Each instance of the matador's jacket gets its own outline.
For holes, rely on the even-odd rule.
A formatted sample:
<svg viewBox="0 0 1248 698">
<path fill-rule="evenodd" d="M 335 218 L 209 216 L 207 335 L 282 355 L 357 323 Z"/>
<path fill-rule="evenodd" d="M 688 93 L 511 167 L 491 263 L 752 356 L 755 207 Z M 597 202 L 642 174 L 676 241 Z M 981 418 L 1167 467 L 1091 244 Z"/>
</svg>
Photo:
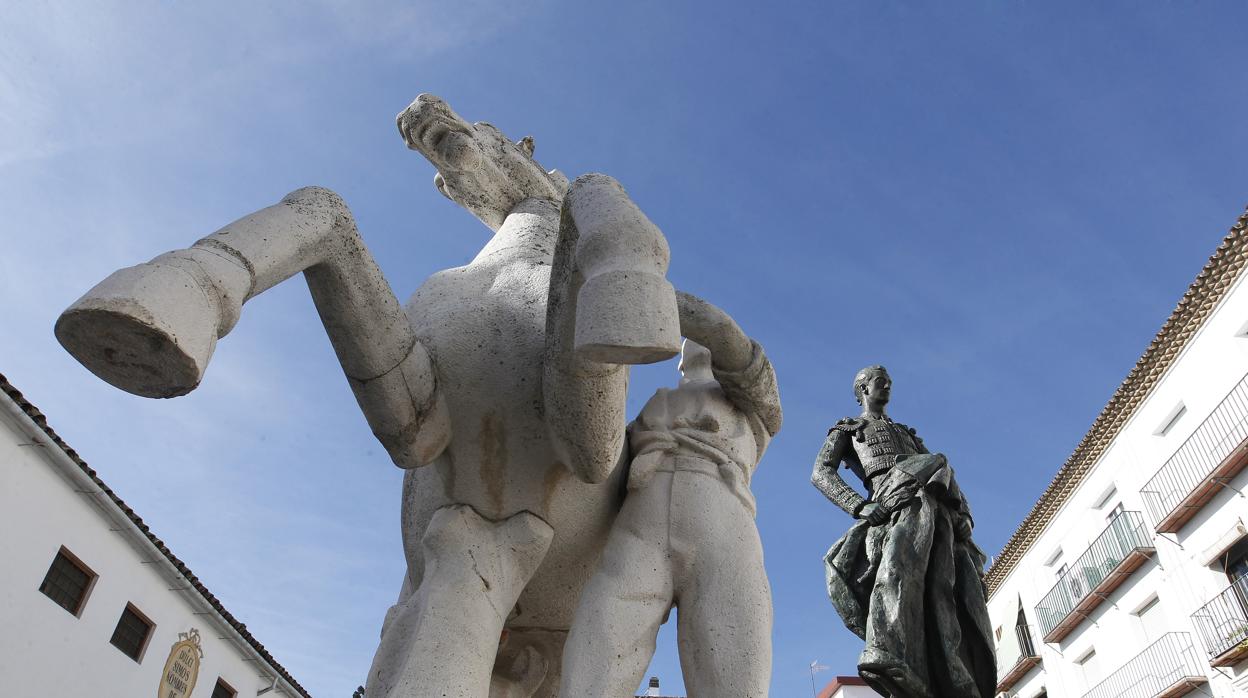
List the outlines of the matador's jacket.
<svg viewBox="0 0 1248 698">
<path fill-rule="evenodd" d="M 843 419 L 831 429 L 816 464 L 815 478 L 822 491 L 836 504 L 856 518 L 868 502 L 875 502 L 889 517 L 885 523 L 875 526 L 860 518 L 824 557 L 829 596 L 847 627 L 866 641 L 858 672 L 878 693 L 896 698 L 992 698 L 996 682 L 995 656 L 982 573 L 986 557 L 970 538 L 958 536 L 959 519 L 970 519 L 970 511 L 944 455 L 929 453 L 914 430 L 883 416 Z M 855 492 L 839 475 L 832 455 L 839 450 L 840 460 L 864 482 L 870 500 Z"/>
<path fill-rule="evenodd" d="M 864 483 L 870 497 L 874 494 L 876 478 L 890 470 L 896 462 L 898 455 L 928 453 L 915 429 L 885 417 L 878 419 L 851 417 L 839 420 L 831 429 L 816 462 L 821 474 L 830 487 L 820 488 L 832 491 L 828 496 L 835 504 L 856 518 L 868 500 L 847 484 L 839 475 L 836 463 L 828 462 L 831 454 L 844 442 L 842 450 L 844 465 Z M 969 517 L 969 507 L 966 512 Z"/>
</svg>

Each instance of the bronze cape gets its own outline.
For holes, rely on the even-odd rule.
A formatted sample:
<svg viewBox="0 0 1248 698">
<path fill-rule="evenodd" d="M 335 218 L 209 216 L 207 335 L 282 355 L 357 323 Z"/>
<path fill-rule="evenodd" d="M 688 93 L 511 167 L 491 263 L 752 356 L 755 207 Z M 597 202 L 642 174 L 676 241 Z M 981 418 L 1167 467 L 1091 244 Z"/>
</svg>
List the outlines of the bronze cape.
<svg viewBox="0 0 1248 698">
<path fill-rule="evenodd" d="M 953 518 L 966 512 L 965 502 L 944 456 L 937 454 L 899 455 L 896 466 L 881 478 L 872 498 L 891 516 L 889 522 L 875 527 L 860 519 L 830 549 L 825 557 L 828 594 L 847 627 L 867 643 L 859 661 L 859 673 L 877 693 L 894 698 L 991 698 L 995 692 L 996 673 L 994 648 L 981 574 L 986 557 L 970 539 L 957 540 Z"/>
</svg>

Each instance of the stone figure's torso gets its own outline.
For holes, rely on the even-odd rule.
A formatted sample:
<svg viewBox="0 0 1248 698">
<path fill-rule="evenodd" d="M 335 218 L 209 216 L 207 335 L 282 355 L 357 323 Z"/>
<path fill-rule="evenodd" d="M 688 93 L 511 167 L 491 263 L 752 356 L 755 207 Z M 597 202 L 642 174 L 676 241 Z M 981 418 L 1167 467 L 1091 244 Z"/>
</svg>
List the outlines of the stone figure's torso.
<svg viewBox="0 0 1248 698">
<path fill-rule="evenodd" d="M 756 465 L 757 443 L 747 415 L 730 402 L 719 385 L 713 381 L 700 381 L 682 385 L 675 389 L 660 388 L 646 405 L 631 428 L 634 458 L 638 452 L 637 433 L 642 432 L 665 432 L 676 438 L 674 454 L 704 457 L 715 462 L 731 461 L 739 465 L 747 475 Z"/>
</svg>

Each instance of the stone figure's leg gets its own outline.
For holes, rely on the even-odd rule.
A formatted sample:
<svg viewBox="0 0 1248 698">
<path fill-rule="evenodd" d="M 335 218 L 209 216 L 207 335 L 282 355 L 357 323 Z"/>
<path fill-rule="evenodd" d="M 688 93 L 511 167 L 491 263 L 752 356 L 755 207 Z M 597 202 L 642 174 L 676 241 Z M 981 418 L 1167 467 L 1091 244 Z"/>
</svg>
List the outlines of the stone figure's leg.
<svg viewBox="0 0 1248 698">
<path fill-rule="evenodd" d="M 444 696 L 487 696 L 504 622 L 524 586 L 540 564 L 553 538 L 553 530 L 541 518 L 523 512 L 500 522 L 487 521 L 466 505 L 443 507 L 434 514 L 423 539 L 424 572 L 422 580 L 403 606 L 402 626 L 389 631 L 405 633 L 409 638 L 404 655 L 397 658 L 400 666 L 379 666 L 376 659 L 367 689 L 370 698 L 440 698 Z M 392 683 L 384 683 L 382 677 L 390 677 Z"/>
<path fill-rule="evenodd" d="M 217 341 L 235 327 L 244 302 L 297 273 L 304 272 L 321 317 L 351 387 L 374 432 L 398 466 L 411 467 L 429 462 L 445 447 L 451 432 L 442 397 L 437 393 L 430 355 L 415 339 L 407 317 L 359 235 L 349 210 L 338 196 L 329 190 L 312 187 L 293 192 L 278 204 L 246 216 L 185 249 L 164 254 L 147 263 L 114 272 L 65 311 L 56 324 L 57 339 L 87 368 L 112 385 L 145 397 L 172 397 L 188 393 L 200 383 Z"/>
<path fill-rule="evenodd" d="M 673 601 L 672 574 L 667 546 L 671 473 L 657 473 L 646 488 L 629 493 L 611 531 L 597 571 L 583 590 L 563 656 L 563 674 L 559 696 L 563 698 L 621 698 L 633 696 L 654 653 L 658 629 L 665 620 Z"/>
<path fill-rule="evenodd" d="M 378 648 L 375 652 L 366 683 L 370 686 L 388 686 L 396 681 L 392 674 L 403 665 L 403 659 L 407 656 L 413 627 L 418 617 L 415 606 L 411 602 L 414 590 L 409 574 L 405 574 L 397 601 L 388 609 L 383 621 Z"/>
<path fill-rule="evenodd" d="M 673 509 L 672 547 L 676 557 L 676 594 L 678 601 L 678 646 L 685 683 L 689 698 L 754 698 L 768 696 L 771 670 L 773 609 L 760 540 L 752 514 L 718 479 L 697 473 L 680 472 L 673 491 Z"/>
</svg>

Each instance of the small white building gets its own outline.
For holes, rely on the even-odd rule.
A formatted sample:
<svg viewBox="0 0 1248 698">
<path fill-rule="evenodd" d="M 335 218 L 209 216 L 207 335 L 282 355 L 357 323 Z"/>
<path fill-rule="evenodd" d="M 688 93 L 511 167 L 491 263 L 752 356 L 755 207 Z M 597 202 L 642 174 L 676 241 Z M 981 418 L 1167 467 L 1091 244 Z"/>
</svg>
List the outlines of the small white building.
<svg viewBox="0 0 1248 698">
<path fill-rule="evenodd" d="M 308 694 L 140 519 L 48 425 L 44 417 L 0 374 L 0 561 L 0 696 L 32 696 L 123 698 L 251 698 L 258 695 L 308 698 Z"/>
<path fill-rule="evenodd" d="M 879 698 L 879 694 L 869 687 L 864 680 L 857 676 L 837 676 L 820 691 L 816 698 Z"/>
<path fill-rule="evenodd" d="M 1248 696 L 1248 471 L 1248 290 L 1243 269 L 1248 262 L 1248 216 L 1240 218 L 1138 362 L 988 571 L 989 611 L 997 639 L 998 693 L 1023 698 L 1153 698 L 1159 696 Z"/>
</svg>

